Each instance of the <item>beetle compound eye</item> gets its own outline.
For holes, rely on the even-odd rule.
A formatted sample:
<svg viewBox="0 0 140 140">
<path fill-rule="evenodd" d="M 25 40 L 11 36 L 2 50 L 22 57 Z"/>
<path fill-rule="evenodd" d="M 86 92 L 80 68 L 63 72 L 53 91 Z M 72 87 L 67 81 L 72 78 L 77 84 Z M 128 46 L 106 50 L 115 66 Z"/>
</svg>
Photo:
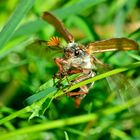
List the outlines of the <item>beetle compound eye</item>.
<svg viewBox="0 0 140 140">
<path fill-rule="evenodd" d="M 76 57 L 77 56 L 79 55 L 79 51 L 77 49 L 75 52 Z"/>
</svg>

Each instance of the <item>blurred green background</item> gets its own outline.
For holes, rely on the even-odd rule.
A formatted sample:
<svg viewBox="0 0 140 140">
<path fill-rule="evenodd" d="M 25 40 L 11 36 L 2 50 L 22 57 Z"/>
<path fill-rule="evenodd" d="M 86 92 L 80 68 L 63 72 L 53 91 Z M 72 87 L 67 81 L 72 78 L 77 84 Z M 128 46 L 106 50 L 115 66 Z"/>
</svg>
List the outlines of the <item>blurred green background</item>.
<svg viewBox="0 0 140 140">
<path fill-rule="evenodd" d="M 65 25 L 73 35 L 76 41 L 85 44 L 91 41 L 100 40 L 115 37 L 128 37 L 135 40 L 140 43 L 140 0 L 68 0 L 70 1 L 62 0 L 0 0 L 0 29 L 2 30 L 0 34 L 0 119 L 4 118 L 25 107 L 30 104 L 24 102 L 26 98 L 34 94 L 39 87 L 46 82 L 51 79 L 53 75 L 57 72 L 57 68 L 53 61 L 56 56 L 61 55 L 49 50 L 49 53 L 44 46 L 41 46 L 34 41 L 37 39 L 48 40 L 53 36 L 57 36 L 61 37 L 52 26 L 42 20 L 41 15 L 43 11 L 51 11 L 64 22 Z M 118 95 L 111 91 L 112 85 L 108 85 L 107 80 L 103 79 L 96 82 L 86 97 L 82 102 L 79 108 L 76 108 L 73 99 L 63 96 L 52 101 L 49 107 L 44 113 L 40 113 L 42 105 L 34 103 L 34 108 L 37 109 L 38 116 L 28 120 L 31 114 L 27 110 L 23 113 L 19 113 L 15 119 L 9 121 L 5 121 L 0 127 L 0 133 L 4 135 L 3 139 L 13 140 L 63 140 L 82 140 L 86 138 L 88 140 L 98 140 L 102 139 L 107 140 L 140 140 L 140 123 L 139 114 L 133 114 L 128 109 L 107 115 L 100 113 L 111 107 L 116 107 L 122 103 L 121 99 L 117 97 Z M 93 113 L 99 116 L 97 120 L 91 121 L 70 126 L 61 127 L 61 125 L 54 129 L 48 131 L 44 129 L 36 132 L 27 133 L 20 135 L 16 135 L 16 131 L 28 127 L 31 129 L 33 125 L 39 124 L 43 124 L 49 121 L 52 122 L 57 119 L 62 119 Z M 95 55 L 101 60 L 114 68 L 116 68 L 131 64 L 140 60 L 139 51 L 131 51 L 129 52 L 108 52 Z M 131 86 L 135 89 L 128 92 L 134 97 L 138 95 L 140 90 L 140 84 L 139 67 L 128 71 L 124 73 L 125 77 L 129 82 L 123 81 L 128 87 Z M 12 137 L 8 136 L 9 132 L 15 132 Z M 116 85 L 115 90 L 119 90 L 120 89 Z M 114 82 L 119 80 L 116 78 Z M 119 94 L 123 96 L 123 92 Z M 62 39 L 65 45 L 66 42 Z M 37 113 L 32 110 L 31 112 Z"/>
</svg>

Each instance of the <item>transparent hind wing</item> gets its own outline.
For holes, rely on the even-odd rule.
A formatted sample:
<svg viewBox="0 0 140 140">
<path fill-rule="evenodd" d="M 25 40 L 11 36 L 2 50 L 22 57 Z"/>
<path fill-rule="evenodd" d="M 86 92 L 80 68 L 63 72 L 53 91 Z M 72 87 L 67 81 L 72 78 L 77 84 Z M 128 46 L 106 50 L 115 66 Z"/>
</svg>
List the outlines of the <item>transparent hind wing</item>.
<svg viewBox="0 0 140 140">
<path fill-rule="evenodd" d="M 34 54 L 40 58 L 43 58 L 50 61 L 50 60 L 54 61 L 52 60 L 57 56 L 59 56 L 63 54 L 63 48 L 59 47 L 60 46 L 54 47 L 48 47 L 47 44 L 49 42 L 42 40 L 37 39 L 35 40 L 31 43 L 27 45 L 25 49 L 26 49 L 26 52 L 31 52 L 29 53 Z"/>
<path fill-rule="evenodd" d="M 111 76 L 106 78 L 109 85 L 112 91 L 116 93 L 117 95 L 117 97 L 119 97 L 123 103 L 128 101 L 134 98 L 136 99 L 136 98 L 140 96 L 138 88 L 137 88 L 133 82 L 127 79 L 126 78 L 123 74 L 116 74 L 118 75 Z M 133 113 L 135 112 L 139 112 L 140 114 L 140 104 L 138 104 L 134 105 L 135 106 L 129 108 L 129 111 Z"/>
<path fill-rule="evenodd" d="M 115 93 L 118 98 L 120 99 L 121 103 L 127 102 L 128 101 L 134 98 L 140 97 L 140 92 L 139 90 L 135 85 L 133 81 L 131 81 L 122 74 L 115 74 L 117 75 L 113 75 L 106 78 L 107 81 L 110 89 L 111 93 Z M 111 70 L 111 67 L 108 66 L 104 64 L 98 63 L 96 64 L 97 68 L 97 71 L 98 69 L 99 73 L 107 72 L 107 71 Z M 140 113 L 140 104 L 137 104 L 133 106 L 129 108 L 128 108 L 131 113 Z"/>
</svg>

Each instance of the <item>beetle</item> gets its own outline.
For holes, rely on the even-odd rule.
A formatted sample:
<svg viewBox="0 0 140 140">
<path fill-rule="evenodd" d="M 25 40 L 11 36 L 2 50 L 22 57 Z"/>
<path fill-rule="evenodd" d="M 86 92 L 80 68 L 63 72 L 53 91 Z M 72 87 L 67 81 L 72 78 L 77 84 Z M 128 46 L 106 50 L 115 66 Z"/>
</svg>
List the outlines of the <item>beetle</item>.
<svg viewBox="0 0 140 140">
<path fill-rule="evenodd" d="M 74 41 L 74 38 L 72 34 L 67 30 L 62 22 L 55 16 L 52 13 L 48 12 L 44 12 L 42 15 L 42 19 L 53 25 L 58 33 L 60 33 L 65 40 L 66 40 L 67 44 L 63 49 L 64 54 L 62 58 L 55 58 L 54 61 L 55 63 L 58 67 L 58 71 L 55 75 L 56 78 L 61 79 L 66 76 L 79 73 L 80 75 L 72 81 L 70 83 L 75 84 L 82 81 L 95 76 L 96 75 L 95 71 L 96 67 L 96 64 L 105 65 L 104 63 L 103 63 L 94 56 L 94 53 L 101 52 L 99 53 L 110 51 L 119 51 L 119 50 L 123 51 L 134 50 L 138 50 L 138 43 L 135 41 L 131 39 L 125 38 L 113 38 L 99 41 L 91 42 L 90 42 L 86 45 L 80 44 Z M 79 88 L 68 93 L 68 95 L 74 98 L 77 107 L 80 105 L 81 101 L 85 96 L 94 83 L 93 83 L 86 85 Z M 58 47 L 62 44 L 58 37 L 53 37 L 47 42 L 47 46 Z"/>
</svg>

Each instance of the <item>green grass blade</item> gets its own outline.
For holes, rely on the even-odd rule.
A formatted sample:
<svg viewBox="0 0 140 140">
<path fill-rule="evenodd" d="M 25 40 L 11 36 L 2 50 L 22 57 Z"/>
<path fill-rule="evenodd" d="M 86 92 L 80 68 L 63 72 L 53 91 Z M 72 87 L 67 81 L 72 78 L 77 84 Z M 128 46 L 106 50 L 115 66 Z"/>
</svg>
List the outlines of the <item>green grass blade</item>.
<svg viewBox="0 0 140 140">
<path fill-rule="evenodd" d="M 20 22 L 27 13 L 31 8 L 33 4 L 36 1 L 34 0 L 20 0 L 19 4 L 18 5 L 13 13 L 6 24 L 5 25 L 0 33 L 0 48 L 3 48 L 6 43 L 12 36 L 16 28 Z"/>
<path fill-rule="evenodd" d="M 107 0 L 87 0 L 89 1 L 85 0 L 80 0 L 80 1 L 76 3 L 69 6 L 64 7 L 60 9 L 59 9 L 52 11 L 61 18 L 65 18 L 73 14 L 78 14 L 89 8 L 91 8 L 91 7 L 99 4 L 106 1 Z"/>
<path fill-rule="evenodd" d="M 121 68 L 120 68 L 113 70 L 110 71 L 99 75 L 89 79 L 76 84 L 77 85 L 74 85 L 67 90 L 67 92 L 71 91 L 79 87 L 90 83 L 96 81 L 107 77 L 112 75 L 117 74 L 121 72 L 127 71 L 127 70 L 138 67 L 140 66 L 140 62 L 135 62 L 137 63 L 134 63 L 128 66 Z M 132 99 L 133 100 L 126 103 L 122 106 L 116 108 L 110 109 L 108 110 L 107 108 L 104 112 L 103 110 L 103 114 L 109 114 L 116 109 L 116 111 L 120 111 L 124 109 L 129 108 L 129 106 L 133 106 L 133 105 L 138 103 L 139 102 L 139 98 L 134 99 L 136 98 Z M 15 112 L 14 114 L 16 115 L 12 115 L 12 114 L 8 116 L 3 119 L 0 120 L 0 124 L 1 124 L 7 121 L 17 117 L 18 115 L 19 114 Z M 59 94 L 59 92 L 56 94 L 54 98 L 58 97 L 66 93 L 62 92 L 64 91 L 60 92 Z M 30 106 L 26 106 L 28 107 L 28 111 L 31 111 L 31 107 L 32 109 L 34 108 L 34 104 Z M 16 111 L 19 112 L 21 111 Z M 39 104 L 38 102 L 37 104 Z"/>
<path fill-rule="evenodd" d="M 136 63 L 131 64 L 125 67 L 115 69 L 104 73 L 91 78 L 84 81 L 78 83 L 70 87 L 67 91 L 68 92 L 73 90 L 84 85 L 86 85 L 90 83 L 94 82 L 101 79 L 114 75 L 128 70 L 131 69 L 138 67 L 140 67 L 140 62 L 136 62 Z"/>
<path fill-rule="evenodd" d="M 98 113 L 85 114 L 83 115 L 71 117 L 64 119 L 49 121 L 45 123 L 41 124 L 39 124 L 23 128 L 19 129 L 15 131 L 11 132 L 1 135 L 1 140 L 5 140 L 12 137 L 16 137 L 17 135 L 21 135 L 30 133 L 37 132 L 45 130 L 48 130 L 56 128 L 60 128 L 65 126 L 78 124 L 87 122 L 92 121 L 96 121 L 100 116 L 102 113 L 102 117 L 110 115 L 115 114 L 122 111 L 127 109 L 127 108 L 137 104 L 140 103 L 140 97 L 139 97 L 132 99 L 125 103 L 114 107 L 109 108 L 104 110 L 98 114 Z"/>
<path fill-rule="evenodd" d="M 139 37 L 140 39 L 140 28 L 139 28 L 137 29 L 128 35 L 129 38 L 135 39 L 139 41 L 140 41 Z"/>
<path fill-rule="evenodd" d="M 46 26 L 46 22 L 44 20 L 44 22 L 39 18 L 33 21 L 29 21 L 31 22 L 26 23 L 17 29 L 12 38 L 12 39 L 15 38 L 23 36 L 26 36 L 31 35 L 39 31 L 44 27 Z"/>
<path fill-rule="evenodd" d="M 64 19 L 73 14 L 78 14 L 82 12 L 83 11 L 84 11 L 93 6 L 95 6 L 107 0 L 91 0 L 87 2 L 86 0 L 81 0 L 77 2 L 62 8 L 57 9 L 51 12 L 54 12 L 55 14 L 56 15 L 62 19 Z M 28 35 L 36 32 L 40 30 L 44 27 L 46 23 L 42 20 L 39 18 L 35 20 L 23 25 L 24 26 L 19 27 L 15 33 L 14 34 L 13 38 L 21 36 L 27 34 L 25 35 L 29 34 Z M 74 10 L 71 10 L 72 9 Z"/>
<path fill-rule="evenodd" d="M 69 140 L 69 139 L 68 135 L 66 131 L 64 131 L 65 136 L 65 140 Z"/>
</svg>

